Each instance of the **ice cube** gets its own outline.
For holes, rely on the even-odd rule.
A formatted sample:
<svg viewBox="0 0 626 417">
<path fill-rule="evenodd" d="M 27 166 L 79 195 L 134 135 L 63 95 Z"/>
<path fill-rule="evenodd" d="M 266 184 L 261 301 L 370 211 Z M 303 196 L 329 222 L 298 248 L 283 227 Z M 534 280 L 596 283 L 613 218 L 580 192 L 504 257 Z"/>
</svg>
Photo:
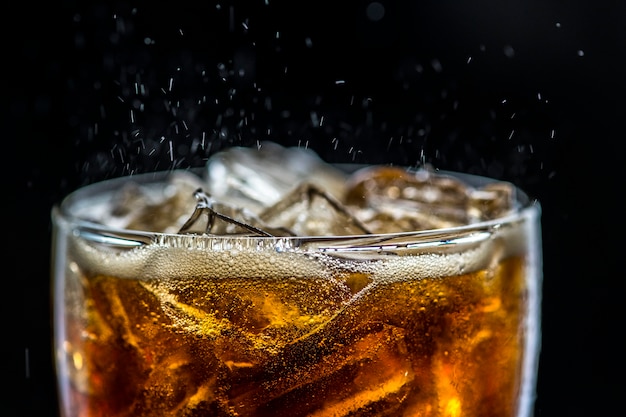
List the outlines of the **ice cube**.
<svg viewBox="0 0 626 417">
<path fill-rule="evenodd" d="M 399 399 L 406 395 L 415 376 L 410 359 L 405 355 L 405 330 L 381 323 L 362 325 L 355 324 L 351 331 L 345 332 L 343 327 L 333 325 L 324 327 L 327 332 L 309 334 L 288 347 L 278 359 L 282 362 L 268 366 L 265 374 L 259 375 L 266 380 L 261 384 L 251 382 L 231 391 L 232 401 L 241 409 L 255 409 L 261 415 L 269 411 L 287 407 L 298 415 L 327 415 L 348 416 L 365 406 L 392 411 L 400 405 Z M 310 401 L 301 402 L 303 395 Z"/>
<path fill-rule="evenodd" d="M 472 219 L 478 221 L 494 219 L 505 215 L 514 208 L 515 202 L 515 189 L 512 184 L 505 182 L 494 182 L 486 185 L 478 189 L 472 190 L 469 195 L 468 208 L 468 213 Z"/>
<path fill-rule="evenodd" d="M 513 188 L 511 184 L 503 182 L 491 183 L 477 189 L 449 175 L 435 173 L 426 168 L 415 171 L 409 171 L 403 168 L 387 166 L 371 166 L 357 171 L 347 180 L 345 200 L 351 210 L 368 229 L 375 233 L 386 233 L 432 229 L 458 226 L 495 218 L 504 214 L 513 207 Z"/>
<path fill-rule="evenodd" d="M 284 227 L 298 236 L 334 236 L 370 234 L 369 230 L 336 199 L 330 194 L 310 183 L 302 183 L 302 184 L 282 198 L 276 203 L 262 212 L 259 216 L 263 222 L 273 228 Z"/>
<path fill-rule="evenodd" d="M 206 189 L 216 200 L 249 210 L 257 214 L 280 200 L 285 195 L 304 181 L 317 185 L 333 196 L 338 197 L 343 194 L 343 186 L 346 176 L 342 171 L 325 162 L 313 151 L 307 148 L 285 147 L 273 142 L 261 142 L 259 148 L 234 147 L 213 155 L 207 162 L 205 173 L 207 185 Z"/>
<path fill-rule="evenodd" d="M 196 206 L 190 218 L 180 228 L 179 233 L 194 233 L 205 234 L 228 235 L 238 234 L 264 236 L 276 236 L 268 231 L 262 230 L 264 226 L 256 216 L 243 209 L 223 204 L 218 203 L 209 195 L 201 189 L 198 189 L 194 192 L 197 202 Z M 207 220 L 204 222 L 200 221 L 203 217 Z"/>
<path fill-rule="evenodd" d="M 177 232 L 193 211 L 196 204 L 194 197 L 194 191 L 203 184 L 198 176 L 182 171 L 175 171 L 168 177 L 168 183 L 165 187 L 158 189 L 151 188 L 130 182 L 120 189 L 118 193 L 113 196 L 111 203 L 110 213 L 99 220 L 107 225 L 135 230 L 142 230 L 169 233 Z"/>
</svg>

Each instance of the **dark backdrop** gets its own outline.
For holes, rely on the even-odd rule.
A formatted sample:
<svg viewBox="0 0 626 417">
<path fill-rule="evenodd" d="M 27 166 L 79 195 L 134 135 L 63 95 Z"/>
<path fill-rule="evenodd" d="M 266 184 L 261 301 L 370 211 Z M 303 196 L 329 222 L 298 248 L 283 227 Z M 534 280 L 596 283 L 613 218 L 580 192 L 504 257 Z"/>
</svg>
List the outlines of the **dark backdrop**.
<svg viewBox="0 0 626 417">
<path fill-rule="evenodd" d="M 308 145 L 332 162 L 356 161 L 414 165 L 427 162 L 439 168 L 467 171 L 513 181 L 539 200 L 543 208 L 544 271 L 543 334 L 536 416 L 613 416 L 624 392 L 624 305 L 626 293 L 621 254 L 626 128 L 626 7 L 623 1 L 494 0 L 340 1 L 179 1 L 158 6 L 147 2 L 67 1 L 36 5 L 24 2 L 5 6 L 3 29 L 3 172 L 10 191 L 2 213 L 8 227 L 3 258 L 8 267 L 2 312 L 8 327 L 2 342 L 8 354 L 0 412 L 3 416 L 56 416 L 56 405 L 50 345 L 51 330 L 49 296 L 50 206 L 82 184 L 134 172 L 200 165 L 207 156 L 223 147 L 269 139 L 288 145 Z"/>
</svg>

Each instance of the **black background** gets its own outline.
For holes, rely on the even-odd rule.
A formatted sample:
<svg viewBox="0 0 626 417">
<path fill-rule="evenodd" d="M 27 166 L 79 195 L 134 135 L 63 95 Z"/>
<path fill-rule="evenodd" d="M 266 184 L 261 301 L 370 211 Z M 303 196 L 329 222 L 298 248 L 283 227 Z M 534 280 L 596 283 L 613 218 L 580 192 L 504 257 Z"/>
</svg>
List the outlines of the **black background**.
<svg viewBox="0 0 626 417">
<path fill-rule="evenodd" d="M 623 266 L 626 112 L 626 1 L 462 0 L 379 1 L 386 11 L 380 21 L 367 17 L 369 1 L 179 1 L 158 6 L 149 2 L 58 1 L 36 6 L 26 2 L 6 6 L 3 15 L 3 177 L 10 191 L 2 207 L 8 240 L 2 253 L 9 268 L 4 277 L 3 306 L 5 367 L 0 416 L 56 416 L 56 402 L 52 364 L 49 283 L 50 206 L 81 184 L 134 172 L 201 165 L 204 158 L 223 147 L 269 139 L 288 145 L 307 144 L 331 162 L 357 161 L 411 165 L 427 162 L 438 168 L 467 171 L 513 181 L 541 201 L 544 253 L 543 342 L 535 416 L 615 416 L 625 393 L 624 344 L 626 286 Z M 203 136 L 211 148 L 197 146 Z"/>
</svg>

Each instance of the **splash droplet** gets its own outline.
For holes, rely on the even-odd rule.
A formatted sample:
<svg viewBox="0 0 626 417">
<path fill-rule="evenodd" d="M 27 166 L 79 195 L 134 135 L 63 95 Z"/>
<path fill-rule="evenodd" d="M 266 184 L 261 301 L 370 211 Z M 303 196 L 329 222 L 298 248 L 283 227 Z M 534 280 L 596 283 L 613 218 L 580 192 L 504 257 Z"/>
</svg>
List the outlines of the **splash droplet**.
<svg viewBox="0 0 626 417">
<path fill-rule="evenodd" d="M 366 11 L 367 18 L 371 21 L 377 21 L 381 20 L 384 16 L 385 12 L 385 8 L 384 7 L 381 3 L 377 2 L 372 2 L 367 6 Z"/>
<path fill-rule="evenodd" d="M 513 58 L 515 56 L 515 52 L 512 46 L 510 45 L 506 45 L 503 50 L 504 54 L 509 58 Z"/>
</svg>

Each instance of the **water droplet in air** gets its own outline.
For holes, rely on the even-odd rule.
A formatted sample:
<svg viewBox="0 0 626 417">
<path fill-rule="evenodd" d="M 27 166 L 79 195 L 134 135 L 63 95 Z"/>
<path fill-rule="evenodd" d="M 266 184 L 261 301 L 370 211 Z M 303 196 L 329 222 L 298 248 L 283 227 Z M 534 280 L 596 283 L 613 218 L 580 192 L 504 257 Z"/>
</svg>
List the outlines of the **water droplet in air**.
<svg viewBox="0 0 626 417">
<path fill-rule="evenodd" d="M 431 65 L 434 70 L 438 73 L 442 72 L 442 66 L 441 62 L 437 59 L 434 59 L 431 61 Z"/>
<path fill-rule="evenodd" d="M 381 20 L 384 16 L 385 12 L 385 8 L 384 7 L 381 3 L 377 2 L 372 2 L 367 6 L 366 11 L 367 18 L 372 21 L 377 21 Z"/>
<path fill-rule="evenodd" d="M 513 58 L 515 54 L 515 52 L 512 46 L 510 45 L 506 45 L 503 50 L 504 54 L 509 58 Z"/>
</svg>

